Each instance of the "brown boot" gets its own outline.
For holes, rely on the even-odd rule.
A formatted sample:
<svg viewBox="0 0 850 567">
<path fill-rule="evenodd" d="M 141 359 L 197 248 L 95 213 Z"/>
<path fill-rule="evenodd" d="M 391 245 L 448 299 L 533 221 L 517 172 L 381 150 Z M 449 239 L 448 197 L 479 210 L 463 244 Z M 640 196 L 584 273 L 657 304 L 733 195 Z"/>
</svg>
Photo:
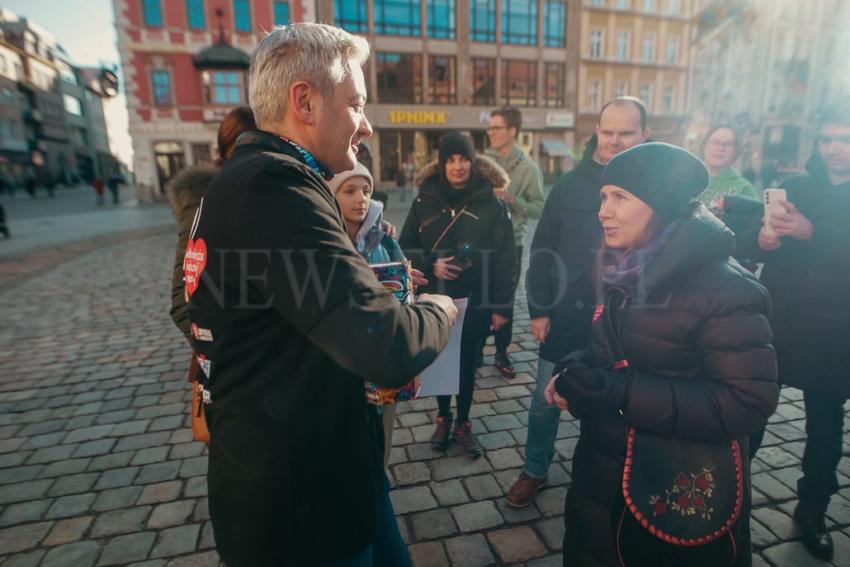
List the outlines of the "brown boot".
<svg viewBox="0 0 850 567">
<path fill-rule="evenodd" d="M 453 420 L 453 416 L 450 414 L 446 416 L 437 416 L 437 426 L 431 438 L 430 442 L 432 449 L 439 451 L 445 451 L 448 447 L 451 441 L 450 434 Z"/>
<path fill-rule="evenodd" d="M 460 445 L 466 455 L 472 458 L 478 458 L 483 454 L 480 445 L 471 431 L 471 421 L 457 422 L 454 427 L 453 436 L 454 440 Z"/>
<path fill-rule="evenodd" d="M 516 373 L 514 367 L 513 362 L 507 353 L 496 353 L 494 360 L 494 364 L 501 373 L 504 378 L 511 379 L 515 377 Z"/>
<path fill-rule="evenodd" d="M 545 479 L 537 479 L 529 476 L 523 471 L 509 490 L 506 496 L 506 503 L 510 506 L 516 508 L 521 508 L 529 505 L 540 488 L 545 484 Z"/>
</svg>

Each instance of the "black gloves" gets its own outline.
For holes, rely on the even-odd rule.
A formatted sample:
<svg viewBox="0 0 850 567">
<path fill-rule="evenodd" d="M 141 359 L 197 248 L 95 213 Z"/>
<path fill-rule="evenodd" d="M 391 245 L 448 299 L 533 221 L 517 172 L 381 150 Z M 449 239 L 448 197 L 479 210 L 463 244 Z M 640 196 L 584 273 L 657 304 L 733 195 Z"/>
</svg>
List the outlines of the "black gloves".
<svg viewBox="0 0 850 567">
<path fill-rule="evenodd" d="M 567 400 L 570 412 L 577 418 L 595 412 L 610 412 L 623 410 L 627 404 L 631 379 L 630 373 L 620 372 L 604 369 L 594 369 L 581 362 L 571 362 L 560 373 L 555 385 L 559 395 Z"/>
</svg>

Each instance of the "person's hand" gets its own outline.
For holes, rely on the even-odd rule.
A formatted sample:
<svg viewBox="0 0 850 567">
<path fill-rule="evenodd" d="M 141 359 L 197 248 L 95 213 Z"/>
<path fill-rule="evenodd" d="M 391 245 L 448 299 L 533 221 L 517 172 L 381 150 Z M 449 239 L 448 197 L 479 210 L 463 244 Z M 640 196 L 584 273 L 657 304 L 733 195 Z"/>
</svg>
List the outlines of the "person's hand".
<svg viewBox="0 0 850 567">
<path fill-rule="evenodd" d="M 428 302 L 437 305 L 449 318 L 450 325 L 454 325 L 458 315 L 458 310 L 452 299 L 448 296 L 436 294 L 422 294 L 418 296 L 417 302 Z"/>
<path fill-rule="evenodd" d="M 759 232 L 758 237 L 758 244 L 761 249 L 765 251 L 774 251 L 780 248 L 781 244 L 781 240 L 776 233 L 768 234 L 763 226 Z"/>
<path fill-rule="evenodd" d="M 381 223 L 381 230 L 388 236 L 394 239 L 397 239 L 397 228 L 392 224 L 388 221 L 384 220 Z"/>
<path fill-rule="evenodd" d="M 496 313 L 492 313 L 491 316 L 491 328 L 490 326 L 491 331 L 497 331 L 501 329 L 510 319 L 502 315 Z"/>
<path fill-rule="evenodd" d="M 808 240 L 812 238 L 814 228 L 812 223 L 798 210 L 794 204 L 788 201 L 782 201 L 782 205 L 787 209 L 785 213 L 772 214 L 771 219 L 771 225 L 774 231 L 779 237 L 786 236 L 799 240 Z"/>
<path fill-rule="evenodd" d="M 576 417 L 580 417 L 589 413 L 602 412 L 610 412 L 624 409 L 627 404 L 631 379 L 629 373 L 611 371 L 603 369 L 594 369 L 581 362 L 575 362 L 568 365 L 566 369 L 559 374 L 555 386 L 561 397 L 570 400 L 572 414 Z"/>
<path fill-rule="evenodd" d="M 556 388 L 556 383 L 559 377 L 558 375 L 554 375 L 550 380 L 544 391 L 544 398 L 549 405 L 555 405 L 562 410 L 569 410 L 568 401 L 559 394 Z"/>
<path fill-rule="evenodd" d="M 541 317 L 534 318 L 530 320 L 531 332 L 535 339 L 540 343 L 544 343 L 551 329 L 551 319 L 545 315 Z"/>
<path fill-rule="evenodd" d="M 504 189 L 494 189 L 494 196 L 499 199 L 508 204 L 514 204 L 517 200 L 515 196 L 508 191 Z"/>
<path fill-rule="evenodd" d="M 417 287 L 422 286 L 426 286 L 429 284 L 429 280 L 426 279 L 424 273 L 412 267 L 410 271 L 414 290 L 415 291 Z"/>
<path fill-rule="evenodd" d="M 435 277 L 449 281 L 457 279 L 458 275 L 462 270 L 462 268 L 452 263 L 454 256 L 445 257 L 437 259 L 433 265 L 433 272 Z"/>
</svg>

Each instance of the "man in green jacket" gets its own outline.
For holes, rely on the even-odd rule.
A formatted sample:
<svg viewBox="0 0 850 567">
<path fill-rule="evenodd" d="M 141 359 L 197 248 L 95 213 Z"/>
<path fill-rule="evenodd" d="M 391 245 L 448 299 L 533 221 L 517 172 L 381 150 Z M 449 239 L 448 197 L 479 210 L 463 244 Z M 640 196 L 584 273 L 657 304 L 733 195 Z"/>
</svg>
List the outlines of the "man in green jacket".
<svg viewBox="0 0 850 567">
<path fill-rule="evenodd" d="M 491 112 L 487 132 L 491 146 L 485 153 L 505 169 L 511 179 L 507 189 L 495 191 L 495 195 L 507 205 L 513 223 L 518 262 L 521 271 L 523 245 L 527 218 L 540 218 L 544 203 L 542 188 L 542 175 L 537 165 L 525 154 L 517 143 L 517 138 L 522 125 L 522 113 L 515 107 L 502 107 Z M 512 317 L 495 335 L 496 352 L 495 365 L 506 378 L 512 378 L 515 374 L 512 361 L 508 355 L 507 349 L 512 339 Z"/>
</svg>

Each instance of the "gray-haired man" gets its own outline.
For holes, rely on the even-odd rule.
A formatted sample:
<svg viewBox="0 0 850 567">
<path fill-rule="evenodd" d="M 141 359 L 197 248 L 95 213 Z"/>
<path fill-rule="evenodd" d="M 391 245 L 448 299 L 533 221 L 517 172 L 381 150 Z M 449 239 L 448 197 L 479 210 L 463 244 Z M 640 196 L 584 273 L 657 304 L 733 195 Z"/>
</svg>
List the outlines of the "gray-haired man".
<svg viewBox="0 0 850 567">
<path fill-rule="evenodd" d="M 210 510 L 218 552 L 229 567 L 271 565 L 333 565 L 410 564 L 393 516 L 383 469 L 381 419 L 365 401 L 364 378 L 381 386 L 402 386 L 429 365 L 445 345 L 456 311 L 448 297 L 428 296 L 413 306 L 402 305 L 383 288 L 352 244 L 327 179 L 354 166 L 358 141 L 373 132 L 364 114 L 366 95 L 362 69 L 370 50 L 364 39 L 323 24 L 295 24 L 273 30 L 258 46 L 251 64 L 249 94 L 259 131 L 246 132 L 238 139 L 234 152 L 206 192 L 187 249 L 184 271 L 199 360 L 212 401 L 207 407 L 211 437 L 208 480 Z"/>
</svg>

